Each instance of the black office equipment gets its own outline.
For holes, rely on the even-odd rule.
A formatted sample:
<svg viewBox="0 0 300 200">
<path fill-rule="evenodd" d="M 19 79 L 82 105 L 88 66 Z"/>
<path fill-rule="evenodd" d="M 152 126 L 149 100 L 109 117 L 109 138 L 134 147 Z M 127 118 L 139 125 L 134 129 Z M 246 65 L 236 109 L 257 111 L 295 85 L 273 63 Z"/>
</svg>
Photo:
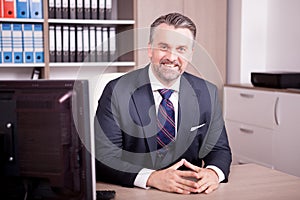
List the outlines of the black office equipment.
<svg viewBox="0 0 300 200">
<path fill-rule="evenodd" d="M 93 199 L 95 192 L 93 188 L 93 183 L 90 147 L 90 132 L 88 82 L 83 80 L 78 81 L 70 80 L 30 80 L 26 81 L 0 81 L 0 191 L 1 199 L 88 199 Z"/>
<path fill-rule="evenodd" d="M 278 88 L 282 89 L 285 88 L 300 88 L 300 73 L 294 72 L 252 72 L 251 75 L 251 83 L 255 86 L 265 87 L 274 88 Z"/>
</svg>

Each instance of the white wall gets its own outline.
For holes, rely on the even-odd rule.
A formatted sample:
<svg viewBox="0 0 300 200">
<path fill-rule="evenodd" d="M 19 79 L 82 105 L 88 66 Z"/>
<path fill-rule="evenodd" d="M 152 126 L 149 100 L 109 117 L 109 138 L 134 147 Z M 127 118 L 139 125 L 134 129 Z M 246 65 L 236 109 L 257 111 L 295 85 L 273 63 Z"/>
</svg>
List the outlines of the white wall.
<svg viewBox="0 0 300 200">
<path fill-rule="evenodd" d="M 300 52 L 300 12 L 298 11 L 300 7 L 300 0 L 229 0 L 228 31 L 228 64 L 228 76 L 227 83 L 250 83 L 250 75 L 251 71 L 291 71 L 300 72 L 300 57 L 298 52 Z"/>
</svg>

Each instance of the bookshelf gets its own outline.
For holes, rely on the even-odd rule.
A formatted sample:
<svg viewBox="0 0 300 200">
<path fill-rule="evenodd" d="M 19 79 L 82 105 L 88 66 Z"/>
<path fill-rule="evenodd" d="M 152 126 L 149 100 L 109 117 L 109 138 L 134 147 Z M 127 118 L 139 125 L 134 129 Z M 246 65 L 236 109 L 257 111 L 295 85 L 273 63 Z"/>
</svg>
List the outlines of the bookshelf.
<svg viewBox="0 0 300 200">
<path fill-rule="evenodd" d="M 51 70 L 56 69 L 68 68 L 86 66 L 94 68 L 114 67 L 119 71 L 126 71 L 132 69 L 135 65 L 135 54 L 133 51 L 122 54 L 117 54 L 119 49 L 121 49 L 125 47 L 133 50 L 134 46 L 134 32 L 133 30 L 135 26 L 135 0 L 111 0 L 111 7 L 109 17 L 106 12 L 104 17 L 100 17 L 100 0 L 95 1 L 91 0 L 88 2 L 98 2 L 97 6 L 90 4 L 90 10 L 86 10 L 84 0 L 82 0 L 82 17 L 77 17 L 80 15 L 76 13 L 76 16 L 71 19 L 71 1 L 66 1 L 62 0 L 61 10 L 57 10 L 58 6 L 54 4 L 53 9 L 52 6 L 56 1 L 50 0 L 42 2 L 43 19 L 13 18 L 0 18 L 0 24 L 7 23 L 30 24 L 42 24 L 43 30 L 43 43 L 44 57 L 42 63 L 8 63 L 0 62 L 0 68 L 7 70 L 13 69 L 15 71 L 26 68 L 38 68 L 41 72 L 41 78 L 46 79 L 50 78 Z M 78 57 L 77 53 L 81 51 L 83 59 L 81 60 L 72 60 L 70 55 L 68 55 L 68 59 L 64 60 L 57 59 L 53 59 L 51 52 L 52 44 L 51 36 L 49 31 L 51 27 L 57 29 L 61 29 L 61 47 L 57 48 L 59 43 L 55 41 L 55 56 L 57 56 L 57 49 L 63 54 L 63 28 L 75 27 L 76 31 L 79 27 L 98 30 L 111 31 L 105 35 L 115 35 L 115 44 L 111 44 L 111 38 L 106 39 L 110 43 L 109 47 L 116 49 L 116 55 L 104 59 L 89 59 L 84 56 L 89 56 L 94 54 L 98 57 L 97 53 L 99 44 L 99 40 L 95 41 L 95 45 L 92 49 L 91 43 L 87 52 L 82 49 L 82 50 L 75 49 L 76 53 L 75 56 Z M 69 9 L 68 14 L 64 16 L 63 12 L 65 12 L 64 2 L 67 2 Z M 128 32 L 126 39 L 117 37 L 124 32 Z M 97 12 L 95 17 L 90 13 L 87 18 L 85 13 L 92 12 L 92 10 Z M 75 8 L 75 12 L 80 11 L 80 8 L 76 3 Z M 55 18 L 60 11 L 62 14 L 60 18 Z M 79 38 L 76 32 L 76 39 L 75 44 L 77 45 L 78 41 L 76 40 Z M 82 33 L 82 44 L 84 41 L 84 36 Z M 88 36 L 90 37 L 91 33 L 89 31 Z M 103 51 L 101 55 L 104 58 Z M 102 13 L 103 7 L 102 6 L 101 11 Z M 57 12 L 54 16 L 53 13 Z M 75 2 L 80 2 L 80 0 Z"/>
</svg>

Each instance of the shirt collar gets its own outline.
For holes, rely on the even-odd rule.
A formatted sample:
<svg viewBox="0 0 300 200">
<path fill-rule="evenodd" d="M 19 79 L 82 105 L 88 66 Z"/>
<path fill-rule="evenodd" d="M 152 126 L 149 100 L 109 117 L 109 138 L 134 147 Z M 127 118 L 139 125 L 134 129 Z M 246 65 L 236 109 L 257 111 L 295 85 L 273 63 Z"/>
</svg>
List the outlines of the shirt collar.
<svg viewBox="0 0 300 200">
<path fill-rule="evenodd" d="M 151 64 L 148 70 L 149 78 L 152 89 L 152 91 L 157 91 L 159 89 L 164 89 L 162 88 L 170 89 L 175 90 L 173 91 L 179 92 L 180 82 L 180 76 L 176 81 L 171 87 L 167 88 L 157 79 L 153 73 L 152 68 L 152 64 Z"/>
</svg>

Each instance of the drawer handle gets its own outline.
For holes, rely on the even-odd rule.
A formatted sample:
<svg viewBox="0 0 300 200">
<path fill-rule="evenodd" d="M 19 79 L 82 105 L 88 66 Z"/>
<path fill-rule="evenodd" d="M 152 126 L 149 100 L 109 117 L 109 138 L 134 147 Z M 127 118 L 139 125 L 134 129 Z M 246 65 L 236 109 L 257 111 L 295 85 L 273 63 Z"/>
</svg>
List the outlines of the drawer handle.
<svg viewBox="0 0 300 200">
<path fill-rule="evenodd" d="M 240 131 L 248 134 L 252 134 L 255 132 L 252 130 L 244 128 L 240 128 Z"/>
<path fill-rule="evenodd" d="M 254 98 L 254 95 L 253 94 L 241 93 L 240 92 L 240 96 L 246 98 Z"/>
</svg>

